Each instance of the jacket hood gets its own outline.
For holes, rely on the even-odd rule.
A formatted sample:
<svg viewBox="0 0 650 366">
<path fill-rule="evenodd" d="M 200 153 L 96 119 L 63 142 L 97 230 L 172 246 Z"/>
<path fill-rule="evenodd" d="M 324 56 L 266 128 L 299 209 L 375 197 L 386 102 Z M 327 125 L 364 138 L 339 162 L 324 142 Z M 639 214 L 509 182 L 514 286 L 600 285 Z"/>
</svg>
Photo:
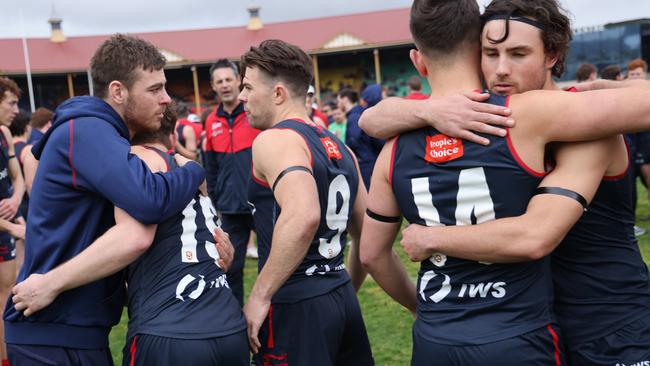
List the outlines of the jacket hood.
<svg viewBox="0 0 650 366">
<path fill-rule="evenodd" d="M 59 127 L 64 123 L 74 119 L 90 117 L 111 124 L 118 132 L 123 137 L 129 141 L 130 135 L 125 123 L 116 111 L 110 105 L 100 98 L 89 96 L 82 96 L 69 99 L 60 105 L 55 111 L 52 121 L 52 126 L 36 145 L 33 147 L 32 151 L 36 159 L 40 159 L 41 154 L 49 138 L 55 129 Z"/>
<path fill-rule="evenodd" d="M 364 89 L 361 96 L 363 100 L 367 103 L 367 108 L 372 107 L 378 103 L 382 100 L 382 87 L 378 84 L 371 84 Z"/>
</svg>

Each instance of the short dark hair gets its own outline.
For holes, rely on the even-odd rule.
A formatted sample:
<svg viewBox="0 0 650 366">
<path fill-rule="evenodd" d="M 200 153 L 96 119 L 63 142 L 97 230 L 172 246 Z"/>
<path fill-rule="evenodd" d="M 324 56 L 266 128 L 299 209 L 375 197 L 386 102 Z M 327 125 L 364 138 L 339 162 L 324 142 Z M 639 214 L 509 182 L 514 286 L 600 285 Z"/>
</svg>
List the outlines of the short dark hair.
<svg viewBox="0 0 650 366">
<path fill-rule="evenodd" d="M 21 109 L 12 121 L 9 127 L 12 136 L 21 136 L 25 133 L 30 121 L 30 117 L 29 113 Z"/>
<path fill-rule="evenodd" d="M 212 80 L 212 77 L 214 70 L 224 68 L 228 68 L 232 69 L 236 77 L 237 76 L 239 75 L 239 69 L 237 65 L 233 62 L 227 59 L 219 59 L 213 64 L 211 66 L 209 70 L 210 80 Z"/>
<path fill-rule="evenodd" d="M 602 79 L 611 80 L 617 80 L 617 76 L 621 75 L 621 68 L 617 65 L 609 65 L 607 66 L 601 70 L 600 74 Z"/>
<path fill-rule="evenodd" d="M 141 68 L 146 71 L 158 71 L 164 68 L 166 61 L 164 57 L 156 47 L 151 43 L 133 36 L 119 34 L 115 34 L 103 43 L 96 51 L 91 60 L 91 73 L 93 84 L 93 91 L 95 96 L 102 98 L 106 97 L 109 84 L 113 81 L 118 81 L 124 84 L 128 89 L 132 86 L 136 80 L 136 71 Z"/>
<path fill-rule="evenodd" d="M 168 149 L 172 149 L 172 143 L 169 137 L 175 130 L 177 120 L 176 105 L 173 103 L 167 105 L 163 115 L 159 129 L 154 131 L 144 131 L 136 133 L 131 140 L 131 145 L 140 145 L 150 143 L 161 143 Z"/>
<path fill-rule="evenodd" d="M 53 115 L 54 115 L 52 111 L 44 107 L 40 107 L 32 113 L 30 123 L 33 128 L 40 129 L 44 127 L 47 123 L 52 121 Z"/>
<path fill-rule="evenodd" d="M 412 5 L 410 13 L 410 30 L 416 45 L 418 49 L 428 55 L 436 54 L 434 56 L 445 55 L 455 52 L 464 43 L 468 41 L 479 42 L 481 27 L 479 6 L 475 0 L 415 0 Z"/>
<path fill-rule="evenodd" d="M 576 79 L 578 82 L 582 82 L 588 80 L 590 76 L 594 73 L 597 73 L 597 69 L 595 65 L 588 63 L 584 63 L 579 66 L 579 67 L 576 73 Z"/>
<path fill-rule="evenodd" d="M 627 66 L 629 72 L 630 71 L 638 68 L 642 68 L 644 72 L 646 72 L 648 68 L 648 67 L 647 63 L 642 59 L 638 58 L 629 62 Z"/>
<path fill-rule="evenodd" d="M 5 97 L 5 92 L 9 92 L 13 94 L 17 97 L 20 98 L 21 94 L 21 90 L 15 82 L 15 81 L 6 77 L 0 77 L 0 103 Z"/>
<path fill-rule="evenodd" d="M 249 51 L 244 54 L 241 59 L 241 66 L 245 73 L 246 67 L 257 67 L 272 78 L 283 81 L 295 96 L 305 98 L 309 87 L 313 79 L 312 60 L 303 50 L 296 46 L 280 40 L 271 39 L 263 41 L 258 47 L 251 47 Z"/>
<path fill-rule="evenodd" d="M 499 15 L 506 15 L 506 28 L 505 33 L 501 39 L 489 39 L 490 43 L 496 44 L 504 42 L 509 37 L 509 17 L 521 17 L 530 18 L 538 22 L 544 29 L 540 29 L 546 55 L 552 53 L 557 54 L 557 61 L 552 69 L 552 76 L 561 77 L 565 70 L 566 66 L 566 58 L 572 37 L 571 22 L 566 12 L 560 5 L 557 0 L 493 0 L 486 8 L 482 16 L 483 25 L 493 17 Z"/>
<path fill-rule="evenodd" d="M 413 75 L 408 79 L 407 84 L 410 89 L 416 91 L 420 91 L 422 88 L 422 82 L 420 78 L 420 77 Z"/>
<path fill-rule="evenodd" d="M 351 89 L 346 88 L 339 91 L 338 96 L 338 97 L 342 98 L 346 98 L 352 103 L 357 103 L 359 99 L 359 94 L 355 91 Z"/>
</svg>

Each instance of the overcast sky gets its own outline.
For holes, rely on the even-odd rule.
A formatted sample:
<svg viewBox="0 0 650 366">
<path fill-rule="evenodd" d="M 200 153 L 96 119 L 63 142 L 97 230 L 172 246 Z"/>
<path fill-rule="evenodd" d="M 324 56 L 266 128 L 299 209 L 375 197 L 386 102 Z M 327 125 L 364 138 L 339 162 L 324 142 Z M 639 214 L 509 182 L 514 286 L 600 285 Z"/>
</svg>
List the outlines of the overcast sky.
<svg viewBox="0 0 650 366">
<path fill-rule="evenodd" d="M 64 20 L 63 25 L 64 33 L 68 36 L 107 34 L 118 32 L 139 32 L 235 26 L 246 24 L 248 17 L 246 7 L 252 4 L 261 5 L 261 19 L 267 23 L 396 8 L 410 6 L 412 0 L 222 0 L 83 0 L 0 0 L 0 38 L 17 38 L 21 36 L 23 28 L 27 37 L 48 37 L 50 32 L 47 21 L 51 14 L 53 5 L 57 15 Z M 573 16 L 574 26 L 588 26 L 639 18 L 650 18 L 650 0 L 560 0 Z M 24 27 L 21 26 L 20 15 L 21 6 L 24 20 Z M 476 0 L 483 6 L 490 0 Z"/>
</svg>

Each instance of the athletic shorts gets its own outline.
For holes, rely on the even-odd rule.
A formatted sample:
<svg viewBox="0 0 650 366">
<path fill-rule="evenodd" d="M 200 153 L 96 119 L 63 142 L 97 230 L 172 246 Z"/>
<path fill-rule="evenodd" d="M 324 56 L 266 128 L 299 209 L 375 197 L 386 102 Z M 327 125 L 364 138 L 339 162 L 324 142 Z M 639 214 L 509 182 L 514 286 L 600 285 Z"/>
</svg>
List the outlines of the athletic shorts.
<svg viewBox="0 0 650 366">
<path fill-rule="evenodd" d="M 250 355 L 246 330 L 231 335 L 206 339 L 182 339 L 162 337 L 145 334 L 139 334 L 127 341 L 123 351 L 123 366 L 140 365 L 150 365 L 163 366 L 167 365 L 200 366 L 206 365 L 217 366 L 249 366 Z"/>
<path fill-rule="evenodd" d="M 10 261 L 15 259 L 16 257 L 15 244 L 15 240 L 12 236 L 5 232 L 0 232 L 0 262 Z"/>
<path fill-rule="evenodd" d="M 49 366 L 85 366 L 89 365 L 98 366 L 113 366 L 112 356 L 109 348 L 99 349 L 80 349 L 49 346 L 7 344 L 7 352 L 10 365 Z"/>
<path fill-rule="evenodd" d="M 258 354 L 254 355 L 255 364 L 259 366 L 275 365 L 346 366 L 362 366 L 374 364 L 368 338 L 356 294 L 352 285 L 349 282 L 326 294 L 290 304 L 272 303 L 268 316 L 260 330 L 259 337 L 262 347 Z"/>
<path fill-rule="evenodd" d="M 598 339 L 573 346 L 567 346 L 567 358 L 572 365 L 609 366 L 650 366 L 650 315 L 649 315 L 626 325 L 617 331 Z"/>
<path fill-rule="evenodd" d="M 413 333 L 413 352 L 411 366 L 429 366 L 433 365 L 446 366 L 466 366 L 470 365 L 493 366 L 562 366 L 567 364 L 564 360 L 564 356 L 558 336 L 558 327 L 553 324 L 519 336 L 491 343 L 478 345 L 460 346 L 432 343 Z"/>
</svg>

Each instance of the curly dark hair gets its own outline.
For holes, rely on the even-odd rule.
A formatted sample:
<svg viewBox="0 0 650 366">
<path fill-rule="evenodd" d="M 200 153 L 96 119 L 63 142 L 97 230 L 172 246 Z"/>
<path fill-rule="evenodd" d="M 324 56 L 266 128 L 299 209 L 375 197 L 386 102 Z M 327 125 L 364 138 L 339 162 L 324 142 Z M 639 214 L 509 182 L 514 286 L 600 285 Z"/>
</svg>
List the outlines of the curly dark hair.
<svg viewBox="0 0 650 366">
<path fill-rule="evenodd" d="M 566 66 L 566 58 L 572 38 L 571 22 L 566 12 L 556 0 L 493 0 L 486 8 L 482 16 L 483 25 L 492 18 L 501 15 L 506 15 L 506 20 L 511 17 L 523 17 L 533 19 L 543 27 L 540 31 L 546 54 L 553 54 L 557 55 L 557 61 L 552 69 L 552 74 L 557 77 L 561 77 L 565 70 Z M 506 28 L 505 33 L 501 39 L 488 39 L 491 43 L 496 44 L 504 42 L 509 37 L 509 21 L 506 21 Z"/>
</svg>

